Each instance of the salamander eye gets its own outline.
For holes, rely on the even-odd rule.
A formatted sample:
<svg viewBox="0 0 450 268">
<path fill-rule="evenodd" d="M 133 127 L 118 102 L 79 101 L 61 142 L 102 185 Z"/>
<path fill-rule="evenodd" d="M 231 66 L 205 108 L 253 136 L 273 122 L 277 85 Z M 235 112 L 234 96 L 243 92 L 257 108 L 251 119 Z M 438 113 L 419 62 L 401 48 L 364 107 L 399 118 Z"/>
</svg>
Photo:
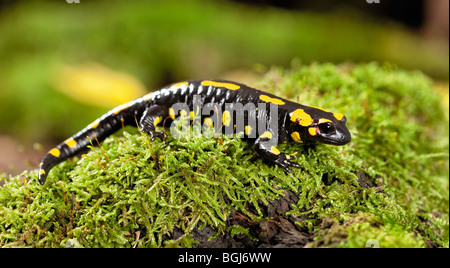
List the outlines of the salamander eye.
<svg viewBox="0 0 450 268">
<path fill-rule="evenodd" d="M 335 132 L 335 128 L 333 124 L 328 122 L 327 123 L 323 123 L 318 125 L 320 131 L 325 134 L 330 134 Z"/>
</svg>

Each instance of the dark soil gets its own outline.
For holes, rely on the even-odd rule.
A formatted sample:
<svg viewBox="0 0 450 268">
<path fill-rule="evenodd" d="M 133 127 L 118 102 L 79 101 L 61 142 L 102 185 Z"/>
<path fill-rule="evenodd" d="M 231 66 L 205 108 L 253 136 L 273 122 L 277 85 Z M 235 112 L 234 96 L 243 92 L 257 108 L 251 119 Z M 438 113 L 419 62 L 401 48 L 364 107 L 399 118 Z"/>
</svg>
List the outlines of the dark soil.
<svg viewBox="0 0 450 268">
<path fill-rule="evenodd" d="M 208 239 L 217 234 L 209 225 L 200 230 L 196 229 L 192 232 L 192 238 L 200 242 L 192 246 L 200 248 L 257 248 L 280 247 L 303 247 L 308 243 L 312 241 L 312 235 L 302 231 L 294 222 L 302 220 L 294 216 L 284 214 L 292 209 L 290 205 L 298 202 L 298 194 L 291 191 L 285 191 L 284 196 L 279 199 L 269 201 L 267 205 L 260 202 L 258 204 L 264 218 L 270 218 L 262 221 L 254 221 L 248 216 L 240 212 L 233 210 L 227 220 L 227 226 L 236 225 L 241 226 L 248 229 L 251 236 L 256 239 L 253 240 L 248 236 L 244 234 L 239 234 L 232 237 L 229 233 L 221 234 L 215 239 L 208 241 Z M 259 214 L 254 206 L 247 206 L 247 211 L 256 215 Z M 173 238 L 177 238 L 184 234 L 180 230 L 176 230 L 173 234 Z"/>
</svg>

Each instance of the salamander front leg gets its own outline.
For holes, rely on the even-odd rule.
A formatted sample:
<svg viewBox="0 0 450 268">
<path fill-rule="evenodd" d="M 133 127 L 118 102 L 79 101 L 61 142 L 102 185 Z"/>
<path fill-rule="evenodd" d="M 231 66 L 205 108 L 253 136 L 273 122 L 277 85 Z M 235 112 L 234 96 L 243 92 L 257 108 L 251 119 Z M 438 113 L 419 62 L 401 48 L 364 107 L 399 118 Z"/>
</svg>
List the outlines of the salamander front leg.
<svg viewBox="0 0 450 268">
<path fill-rule="evenodd" d="M 292 162 L 288 159 L 293 159 L 292 157 L 280 152 L 276 147 L 277 144 L 269 131 L 267 131 L 257 138 L 254 145 L 255 150 L 264 158 L 284 168 L 287 172 L 291 172 L 290 167 L 301 168 L 301 165 Z"/>
<path fill-rule="evenodd" d="M 167 136 L 163 131 L 156 131 L 155 129 L 157 125 L 164 121 L 164 118 L 168 116 L 168 111 L 167 107 L 159 105 L 154 105 L 146 109 L 141 118 L 139 124 L 143 132 L 147 133 L 151 135 L 151 139 L 153 142 L 156 138 L 160 138 L 163 142 Z"/>
</svg>

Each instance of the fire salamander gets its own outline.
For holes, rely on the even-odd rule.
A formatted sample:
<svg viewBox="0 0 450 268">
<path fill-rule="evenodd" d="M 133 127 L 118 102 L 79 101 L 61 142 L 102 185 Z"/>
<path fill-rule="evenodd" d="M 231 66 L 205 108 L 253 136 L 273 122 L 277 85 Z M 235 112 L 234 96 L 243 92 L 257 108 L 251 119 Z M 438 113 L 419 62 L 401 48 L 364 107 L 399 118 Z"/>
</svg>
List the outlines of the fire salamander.
<svg viewBox="0 0 450 268">
<path fill-rule="evenodd" d="M 317 107 L 298 104 L 276 96 L 247 86 L 242 84 L 228 81 L 197 80 L 173 84 L 125 104 L 119 106 L 111 110 L 74 135 L 52 149 L 45 155 L 40 164 L 39 181 L 43 185 L 51 168 L 60 163 L 86 150 L 91 141 L 100 142 L 126 125 L 138 126 L 142 131 L 150 135 L 152 142 L 156 138 L 165 139 L 166 135 L 164 131 L 156 131 L 156 126 L 169 124 L 177 120 L 179 115 L 190 115 L 191 120 L 198 119 L 202 128 L 213 127 L 225 134 L 234 133 L 243 133 L 242 138 L 253 142 L 256 152 L 265 159 L 282 167 L 289 172 L 291 167 L 301 168 L 299 164 L 292 162 L 293 157 L 280 152 L 276 145 L 292 141 L 296 143 L 317 142 L 335 145 L 344 145 L 351 141 L 350 133 L 346 126 L 346 117 L 341 113 L 333 113 Z"/>
</svg>

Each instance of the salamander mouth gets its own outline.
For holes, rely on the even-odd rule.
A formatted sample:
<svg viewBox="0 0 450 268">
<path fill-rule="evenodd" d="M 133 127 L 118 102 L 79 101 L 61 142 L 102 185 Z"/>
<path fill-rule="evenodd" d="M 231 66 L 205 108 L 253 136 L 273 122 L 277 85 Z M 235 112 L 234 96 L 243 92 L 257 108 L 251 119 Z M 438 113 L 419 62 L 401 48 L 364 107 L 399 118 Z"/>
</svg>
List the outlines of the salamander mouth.
<svg viewBox="0 0 450 268">
<path fill-rule="evenodd" d="M 350 131 L 349 133 L 348 130 L 344 132 L 339 132 L 331 136 L 321 136 L 321 142 L 326 144 L 337 145 L 337 146 L 344 145 L 350 142 L 351 140 L 351 136 Z"/>
</svg>

